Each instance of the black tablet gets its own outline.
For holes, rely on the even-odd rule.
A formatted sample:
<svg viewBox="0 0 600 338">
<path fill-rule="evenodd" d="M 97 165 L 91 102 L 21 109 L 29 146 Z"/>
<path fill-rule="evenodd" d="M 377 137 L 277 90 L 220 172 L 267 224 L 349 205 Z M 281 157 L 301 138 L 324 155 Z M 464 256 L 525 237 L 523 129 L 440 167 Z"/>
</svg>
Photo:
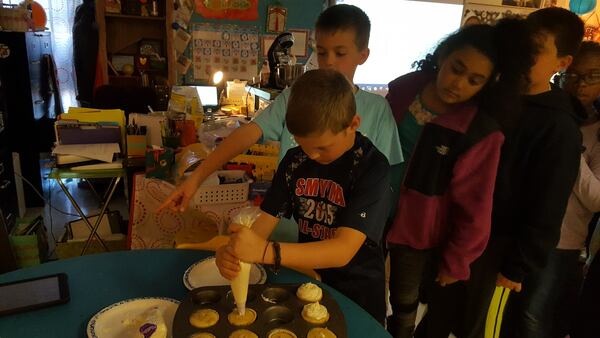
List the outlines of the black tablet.
<svg viewBox="0 0 600 338">
<path fill-rule="evenodd" d="M 27 311 L 49 306 L 69 302 L 69 294 L 68 279 L 65 273 L 58 274 L 45 276 L 29 279 L 0 284 L 0 316 L 20 312 Z"/>
</svg>

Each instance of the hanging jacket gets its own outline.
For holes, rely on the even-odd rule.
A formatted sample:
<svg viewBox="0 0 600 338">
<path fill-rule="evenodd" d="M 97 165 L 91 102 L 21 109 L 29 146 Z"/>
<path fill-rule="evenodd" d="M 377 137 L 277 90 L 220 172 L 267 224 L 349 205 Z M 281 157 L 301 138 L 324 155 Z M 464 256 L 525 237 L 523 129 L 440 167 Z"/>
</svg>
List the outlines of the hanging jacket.
<svg viewBox="0 0 600 338">
<path fill-rule="evenodd" d="M 62 104 L 57 76 L 56 66 L 52 55 L 48 54 L 44 54 L 42 57 L 42 69 L 41 96 L 45 103 L 44 109 L 45 107 L 46 116 L 51 119 L 55 119 L 59 115 L 63 113 Z"/>
<path fill-rule="evenodd" d="M 95 18 L 95 6 L 93 0 L 84 0 L 83 4 L 77 7 L 73 25 L 73 58 L 76 77 L 77 99 L 83 107 L 90 107 L 93 100 L 93 95 L 96 73 L 96 62 L 98 54 L 99 33 Z"/>
</svg>

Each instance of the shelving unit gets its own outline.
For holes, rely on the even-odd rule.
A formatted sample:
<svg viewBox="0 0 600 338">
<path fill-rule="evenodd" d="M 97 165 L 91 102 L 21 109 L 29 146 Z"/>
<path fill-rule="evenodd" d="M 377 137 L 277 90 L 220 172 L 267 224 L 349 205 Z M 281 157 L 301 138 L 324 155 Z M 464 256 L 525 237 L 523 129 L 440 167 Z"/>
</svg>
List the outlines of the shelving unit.
<svg viewBox="0 0 600 338">
<path fill-rule="evenodd" d="M 145 70 L 151 81 L 160 77 L 165 78 L 172 86 L 176 81 L 176 61 L 172 38 L 173 4 L 172 0 L 159 0 L 159 10 L 160 16 L 147 16 L 109 13 L 105 11 L 106 0 L 96 0 L 96 18 L 99 30 L 99 60 L 104 83 L 128 86 L 142 86 L 141 75 L 136 68 L 133 75 L 116 74 L 110 69 L 108 62 L 115 55 L 139 55 L 139 41 L 144 40 L 153 40 L 160 41 L 162 46 L 160 56 L 166 58 L 166 70 Z"/>
<path fill-rule="evenodd" d="M 164 21 L 166 17 L 164 16 L 157 17 L 151 16 L 146 16 L 130 15 L 124 14 L 106 13 L 105 18 L 125 19 L 142 20 L 149 20 Z"/>
</svg>

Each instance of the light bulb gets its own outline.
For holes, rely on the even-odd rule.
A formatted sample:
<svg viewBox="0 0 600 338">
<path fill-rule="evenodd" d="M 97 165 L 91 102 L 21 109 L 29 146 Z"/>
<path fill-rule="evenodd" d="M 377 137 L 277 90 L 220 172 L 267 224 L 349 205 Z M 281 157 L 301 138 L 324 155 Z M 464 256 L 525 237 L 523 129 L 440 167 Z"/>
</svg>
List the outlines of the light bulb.
<svg viewBox="0 0 600 338">
<path fill-rule="evenodd" d="M 217 85 L 218 84 L 223 80 L 223 75 L 224 75 L 222 71 L 218 71 L 214 73 L 213 78 L 213 84 Z"/>
</svg>

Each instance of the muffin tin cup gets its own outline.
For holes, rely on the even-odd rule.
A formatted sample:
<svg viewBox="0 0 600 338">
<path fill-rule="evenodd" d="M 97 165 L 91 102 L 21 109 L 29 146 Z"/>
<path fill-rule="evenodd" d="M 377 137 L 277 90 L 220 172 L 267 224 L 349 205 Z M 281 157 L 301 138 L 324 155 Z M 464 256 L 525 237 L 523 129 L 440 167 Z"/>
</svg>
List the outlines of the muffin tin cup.
<svg viewBox="0 0 600 338">
<path fill-rule="evenodd" d="M 234 331 L 241 329 L 250 330 L 262 338 L 267 338 L 269 333 L 275 329 L 286 329 L 295 333 L 298 338 L 305 338 L 312 327 L 326 327 L 340 338 L 347 338 L 345 319 L 341 310 L 334 298 L 323 288 L 323 299 L 319 303 L 325 306 L 329 313 L 329 320 L 323 324 L 312 324 L 303 319 L 301 313 L 304 306 L 310 302 L 300 300 L 295 294 L 300 284 L 249 285 L 246 307 L 256 311 L 257 317 L 253 323 L 245 326 L 235 326 L 228 321 L 227 315 L 236 309 L 231 290 L 229 286 L 212 286 L 193 289 L 180 304 L 175 315 L 173 325 L 173 338 L 187 338 L 202 332 L 210 333 L 217 337 L 226 338 Z M 213 309 L 219 313 L 219 320 L 214 326 L 203 329 L 196 328 L 188 322 L 191 314 L 200 309 Z"/>
</svg>

